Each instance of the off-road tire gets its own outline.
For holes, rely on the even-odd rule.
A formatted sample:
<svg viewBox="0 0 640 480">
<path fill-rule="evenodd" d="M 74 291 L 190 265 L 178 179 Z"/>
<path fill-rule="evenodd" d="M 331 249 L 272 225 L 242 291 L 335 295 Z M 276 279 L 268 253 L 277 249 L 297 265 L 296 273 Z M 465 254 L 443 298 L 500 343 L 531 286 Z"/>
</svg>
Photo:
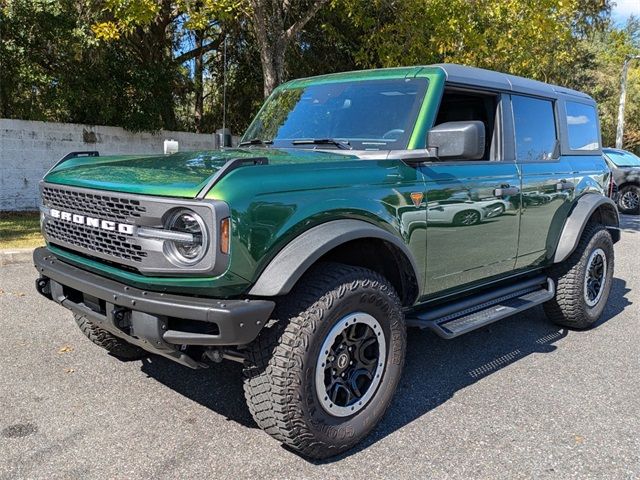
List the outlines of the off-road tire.
<svg viewBox="0 0 640 480">
<path fill-rule="evenodd" d="M 392 399 L 401 376 L 406 348 L 406 330 L 400 301 L 394 289 L 386 279 L 371 270 L 334 263 L 323 263 L 313 268 L 298 283 L 292 292 L 278 303 L 272 320 L 250 346 L 244 370 L 244 392 L 249 409 L 257 424 L 269 434 L 303 456 L 318 459 L 334 456 L 351 448 L 368 434 L 383 416 Z M 326 336 L 345 315 L 354 312 L 365 312 L 375 317 L 384 332 L 387 353 L 383 373 L 375 394 L 361 410 L 350 416 L 338 417 L 328 414 L 322 406 L 316 392 L 315 373 L 317 359 Z"/>
<path fill-rule="evenodd" d="M 640 198 L 640 186 L 636 185 L 628 185 L 620 189 L 617 202 L 618 208 L 621 213 L 627 214 L 631 214 L 635 215 L 640 214 L 640 202 L 634 208 L 628 208 L 624 201 L 625 195 L 635 195 L 636 199 Z"/>
<path fill-rule="evenodd" d="M 148 355 L 144 350 L 125 341 L 113 335 L 109 332 L 97 326 L 87 319 L 84 315 L 74 314 L 74 319 L 83 334 L 95 344 L 103 348 L 116 357 L 125 360 L 135 360 L 143 358 Z"/>
<path fill-rule="evenodd" d="M 547 317 L 553 322 L 559 325 L 575 329 L 586 329 L 591 327 L 600 317 L 606 305 L 611 287 L 614 268 L 614 254 L 612 236 L 602 224 L 590 223 L 585 228 L 578 245 L 573 253 L 564 261 L 556 265 L 550 270 L 549 275 L 556 283 L 556 294 L 554 298 L 543 305 Z M 588 261 L 591 255 L 596 249 L 602 249 L 606 257 L 606 265 L 605 282 L 601 297 L 594 306 L 589 306 L 585 300 L 584 287 L 586 280 L 586 270 Z"/>
</svg>

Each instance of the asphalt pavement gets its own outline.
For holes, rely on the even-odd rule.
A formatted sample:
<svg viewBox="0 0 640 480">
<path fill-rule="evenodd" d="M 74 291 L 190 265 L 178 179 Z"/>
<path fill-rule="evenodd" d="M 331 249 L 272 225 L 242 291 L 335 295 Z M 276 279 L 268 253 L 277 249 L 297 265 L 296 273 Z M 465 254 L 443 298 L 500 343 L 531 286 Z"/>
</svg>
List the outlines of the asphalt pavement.
<svg viewBox="0 0 640 480">
<path fill-rule="evenodd" d="M 514 479 L 519 478 L 640 479 L 640 217 L 623 217 L 623 237 L 616 247 L 615 277 L 609 303 L 600 324 L 587 332 L 567 331 L 548 322 L 540 308 L 446 342 L 427 331 L 410 330 L 407 365 L 398 393 L 386 417 L 366 441 L 348 454 L 322 462 L 310 462 L 286 449 L 255 426 L 243 401 L 240 364 L 228 362 L 196 372 L 156 356 L 144 361 L 121 362 L 89 342 L 76 327 L 69 312 L 39 296 L 34 290 L 35 269 L 29 264 L 0 266 L 0 479 L 36 478 L 41 479 L 245 478 L 276 479 L 299 478 L 345 479 L 405 478 Z"/>
</svg>

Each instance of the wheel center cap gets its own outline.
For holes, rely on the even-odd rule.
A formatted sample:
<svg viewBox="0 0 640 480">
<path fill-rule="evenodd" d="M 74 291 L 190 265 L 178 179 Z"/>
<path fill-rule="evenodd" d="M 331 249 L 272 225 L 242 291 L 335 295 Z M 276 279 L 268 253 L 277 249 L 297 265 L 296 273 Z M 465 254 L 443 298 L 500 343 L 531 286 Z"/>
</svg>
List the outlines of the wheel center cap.
<svg viewBox="0 0 640 480">
<path fill-rule="evenodd" d="M 337 365 L 339 369 L 343 369 L 348 365 L 349 361 L 349 355 L 345 353 L 343 353 L 338 356 L 337 361 Z"/>
</svg>

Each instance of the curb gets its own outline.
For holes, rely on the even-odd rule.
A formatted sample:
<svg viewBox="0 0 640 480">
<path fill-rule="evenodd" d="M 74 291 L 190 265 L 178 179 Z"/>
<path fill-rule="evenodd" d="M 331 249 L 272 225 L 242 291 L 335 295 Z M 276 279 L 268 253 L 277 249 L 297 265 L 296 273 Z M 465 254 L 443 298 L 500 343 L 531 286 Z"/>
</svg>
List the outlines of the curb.
<svg viewBox="0 0 640 480">
<path fill-rule="evenodd" d="M 12 249 L 0 250 L 0 266 L 3 266 L 15 264 L 21 264 L 28 263 L 32 262 L 32 259 L 34 248 L 23 248 L 21 249 Z"/>
</svg>

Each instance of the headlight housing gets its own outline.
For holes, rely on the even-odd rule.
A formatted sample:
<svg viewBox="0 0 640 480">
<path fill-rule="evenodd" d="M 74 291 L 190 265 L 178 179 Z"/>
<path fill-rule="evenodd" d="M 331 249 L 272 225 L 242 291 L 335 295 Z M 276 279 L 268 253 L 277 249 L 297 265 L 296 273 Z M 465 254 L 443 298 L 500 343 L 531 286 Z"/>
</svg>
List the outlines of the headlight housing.
<svg viewBox="0 0 640 480">
<path fill-rule="evenodd" d="M 164 243 L 164 252 L 168 259 L 176 266 L 185 267 L 196 265 L 205 257 L 209 247 L 209 240 L 206 226 L 204 220 L 196 213 L 189 209 L 179 209 L 170 213 L 165 223 L 165 229 L 174 232 L 181 233 L 183 238 L 179 238 L 172 240 L 166 240 Z"/>
</svg>

